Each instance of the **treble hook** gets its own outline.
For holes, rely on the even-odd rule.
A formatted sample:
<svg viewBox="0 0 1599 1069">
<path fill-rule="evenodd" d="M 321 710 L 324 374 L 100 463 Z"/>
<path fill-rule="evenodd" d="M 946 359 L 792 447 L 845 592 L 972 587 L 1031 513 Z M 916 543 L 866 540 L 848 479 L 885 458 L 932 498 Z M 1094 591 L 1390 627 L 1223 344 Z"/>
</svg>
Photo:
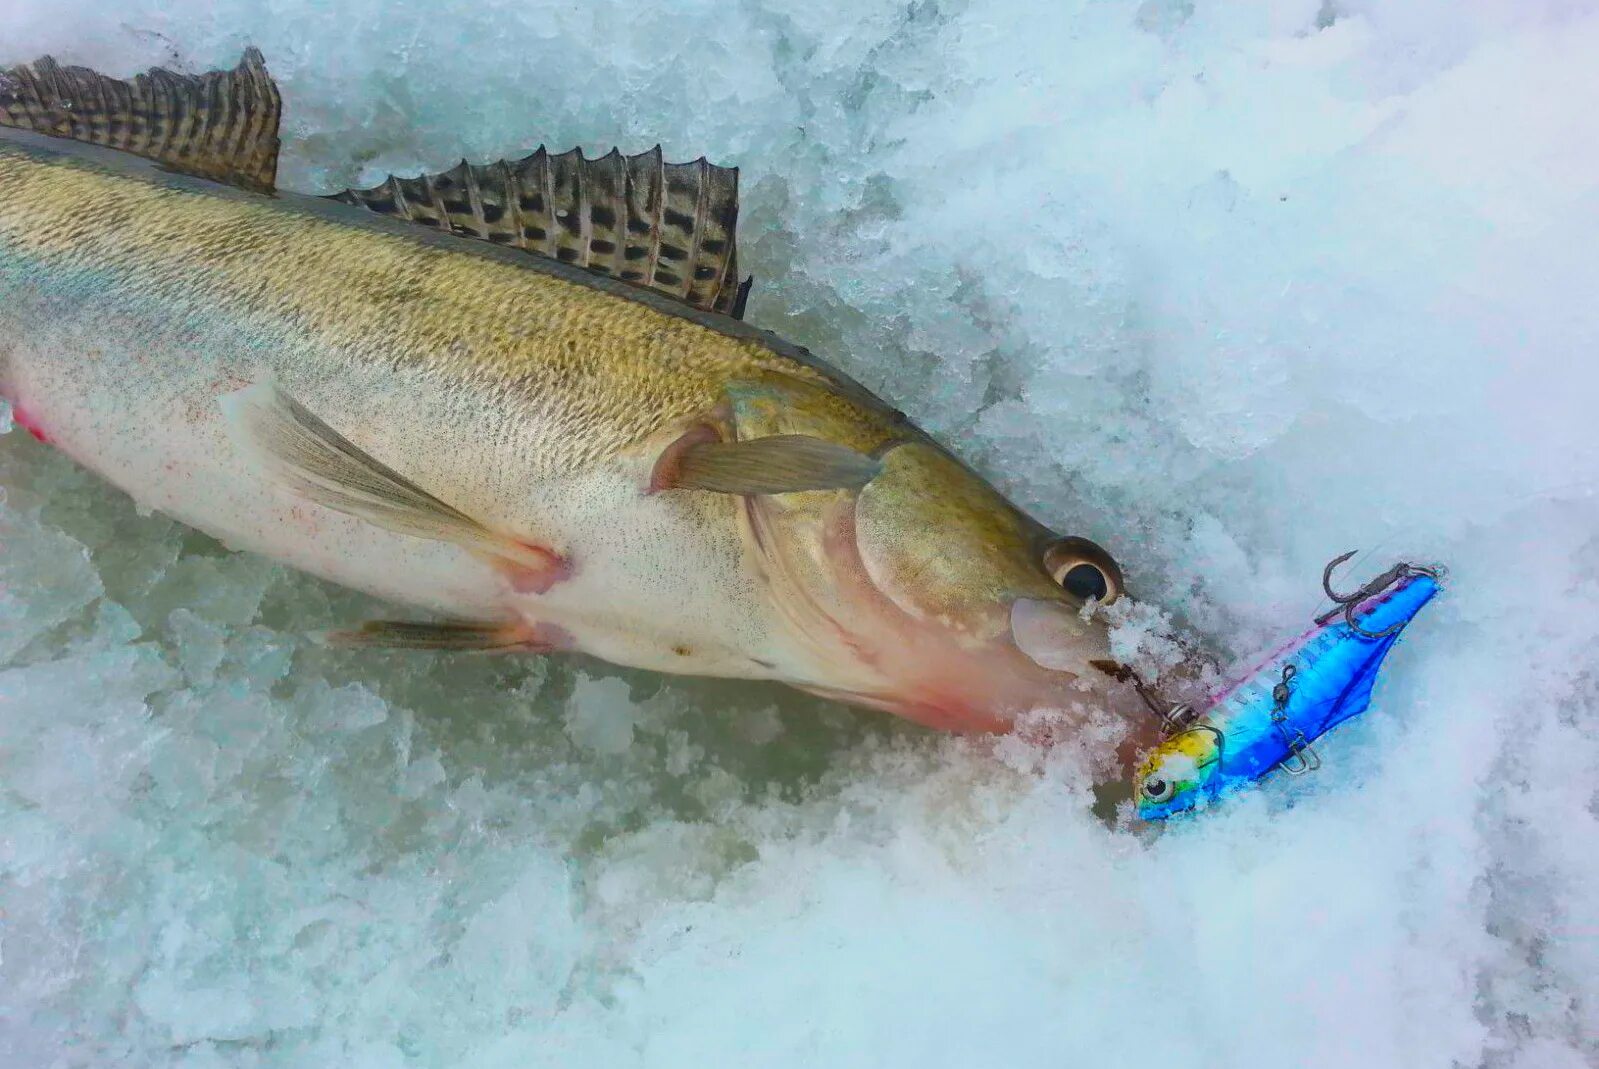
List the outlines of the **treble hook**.
<svg viewBox="0 0 1599 1069">
<path fill-rule="evenodd" d="M 1341 613 L 1347 624 L 1356 634 L 1369 639 L 1380 639 L 1396 633 L 1404 626 L 1404 621 L 1398 622 L 1385 629 L 1375 632 L 1364 629 L 1354 618 L 1355 609 L 1364 601 L 1410 575 L 1421 574 L 1437 578 L 1438 570 L 1400 562 L 1350 594 L 1342 594 L 1334 590 L 1331 584 L 1332 574 L 1337 567 L 1355 556 L 1358 551 L 1351 551 L 1334 558 L 1325 566 L 1322 581 L 1324 591 L 1339 607 L 1316 618 L 1317 624 L 1324 624 Z"/>
</svg>

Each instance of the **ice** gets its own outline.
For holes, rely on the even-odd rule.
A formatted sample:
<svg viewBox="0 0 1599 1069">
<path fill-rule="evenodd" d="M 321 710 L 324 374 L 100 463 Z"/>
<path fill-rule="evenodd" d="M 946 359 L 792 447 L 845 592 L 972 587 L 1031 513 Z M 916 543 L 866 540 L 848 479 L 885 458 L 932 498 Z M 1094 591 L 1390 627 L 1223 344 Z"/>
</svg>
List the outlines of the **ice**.
<svg viewBox="0 0 1599 1069">
<path fill-rule="evenodd" d="M 8 508 L 0 500 L 0 544 L 6 548 L 0 559 L 0 658 L 11 659 L 82 611 L 104 592 L 85 546 L 62 532 L 41 522 L 37 514 Z M 47 582 L 38 582 L 40 576 L 48 576 Z"/>
<path fill-rule="evenodd" d="M 638 708 L 632 700 L 629 686 L 624 680 L 610 678 L 595 679 L 583 677 L 577 681 L 567 702 L 566 719 L 568 733 L 580 746 L 595 753 L 617 755 L 626 753 L 633 744 Z"/>
<path fill-rule="evenodd" d="M 1304 624 L 1324 561 L 1357 546 L 1365 576 L 1400 557 L 1448 563 L 1450 583 L 1391 659 L 1371 712 L 1323 744 L 1324 770 L 1162 831 L 1128 830 L 1097 817 L 1076 754 L 952 740 L 762 686 L 660 678 L 586 662 L 328 650 L 313 637 L 384 609 L 147 515 L 23 433 L 0 443 L 0 1066 L 280 1066 L 1368 1066 L 1560 1069 L 1599 1062 L 1599 697 L 1598 306 L 1598 14 L 1558 0 L 1206 0 L 719 3 L 134 0 L 119 6 L 10 0 L 1 62 L 48 52 L 124 74 L 154 63 L 231 64 L 246 41 L 262 46 L 287 98 L 284 183 L 315 190 L 551 144 L 700 155 L 742 166 L 744 261 L 758 278 L 749 319 L 819 351 L 894 400 L 1054 526 L 1107 544 L 1152 609 L 1126 613 L 1119 642 L 1156 660 L 1173 625 L 1245 658 Z"/>
</svg>

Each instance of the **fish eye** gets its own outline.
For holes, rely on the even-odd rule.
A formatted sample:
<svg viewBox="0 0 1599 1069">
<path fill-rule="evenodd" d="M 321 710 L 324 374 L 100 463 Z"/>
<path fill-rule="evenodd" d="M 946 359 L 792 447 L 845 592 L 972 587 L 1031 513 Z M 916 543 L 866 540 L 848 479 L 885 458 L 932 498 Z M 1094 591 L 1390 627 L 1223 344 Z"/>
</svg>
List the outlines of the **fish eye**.
<svg viewBox="0 0 1599 1069">
<path fill-rule="evenodd" d="M 1066 537 L 1053 542 L 1045 551 L 1044 564 L 1054 580 L 1068 594 L 1081 601 L 1096 600 L 1103 605 L 1113 602 L 1120 596 L 1122 584 L 1120 570 L 1108 553 L 1090 540 L 1078 537 Z"/>
<path fill-rule="evenodd" d="M 1173 792 L 1173 785 L 1169 781 L 1157 777 L 1153 777 L 1145 780 L 1142 786 L 1143 793 L 1149 800 L 1157 802 L 1165 801 L 1171 797 Z"/>
<path fill-rule="evenodd" d="M 1097 566 L 1085 562 L 1074 565 L 1059 579 L 1061 586 L 1070 594 L 1084 600 L 1093 599 L 1104 600 L 1109 590 L 1108 580 Z"/>
</svg>

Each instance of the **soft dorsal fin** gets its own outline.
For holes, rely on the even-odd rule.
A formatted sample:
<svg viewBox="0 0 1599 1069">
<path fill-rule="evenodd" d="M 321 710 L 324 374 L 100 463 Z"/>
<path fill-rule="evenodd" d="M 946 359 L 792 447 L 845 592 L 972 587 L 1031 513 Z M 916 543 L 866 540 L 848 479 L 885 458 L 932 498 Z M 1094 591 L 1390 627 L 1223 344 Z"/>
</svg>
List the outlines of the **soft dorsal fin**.
<svg viewBox="0 0 1599 1069">
<path fill-rule="evenodd" d="M 281 98 L 259 51 L 251 46 L 234 69 L 187 77 L 158 67 L 124 82 L 83 67 L 62 67 L 49 57 L 0 72 L 0 124 L 108 147 L 153 159 L 173 170 L 262 192 L 274 190 Z"/>
<path fill-rule="evenodd" d="M 579 148 L 553 156 L 542 147 L 523 159 L 478 166 L 463 161 L 449 171 L 409 178 L 392 176 L 370 189 L 348 189 L 330 198 L 444 231 L 514 247 L 667 294 L 695 307 L 741 318 L 750 280 L 739 281 L 736 255 L 737 169 L 718 167 L 701 158 L 690 163 L 664 164 L 659 146 L 628 158 L 616 150 L 596 159 L 587 159 Z"/>
</svg>

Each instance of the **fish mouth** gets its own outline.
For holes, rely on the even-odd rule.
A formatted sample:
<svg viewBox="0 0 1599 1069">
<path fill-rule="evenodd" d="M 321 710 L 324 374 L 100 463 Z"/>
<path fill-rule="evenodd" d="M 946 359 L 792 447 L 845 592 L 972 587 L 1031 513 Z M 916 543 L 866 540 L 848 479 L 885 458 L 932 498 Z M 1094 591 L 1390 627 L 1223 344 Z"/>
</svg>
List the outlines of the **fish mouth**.
<svg viewBox="0 0 1599 1069">
<path fill-rule="evenodd" d="M 1089 630 L 1080 612 L 1060 602 L 1022 597 L 1012 603 L 1009 615 L 1010 642 L 1038 667 L 1053 671 L 1081 672 L 1084 660 L 1082 645 Z"/>
<path fill-rule="evenodd" d="M 1209 725 L 1196 725 L 1168 738 L 1146 756 L 1140 765 L 1135 781 L 1135 795 L 1139 817 L 1148 820 L 1160 819 L 1201 806 L 1210 800 L 1217 784 L 1225 748 L 1225 738 L 1221 731 Z"/>
</svg>

